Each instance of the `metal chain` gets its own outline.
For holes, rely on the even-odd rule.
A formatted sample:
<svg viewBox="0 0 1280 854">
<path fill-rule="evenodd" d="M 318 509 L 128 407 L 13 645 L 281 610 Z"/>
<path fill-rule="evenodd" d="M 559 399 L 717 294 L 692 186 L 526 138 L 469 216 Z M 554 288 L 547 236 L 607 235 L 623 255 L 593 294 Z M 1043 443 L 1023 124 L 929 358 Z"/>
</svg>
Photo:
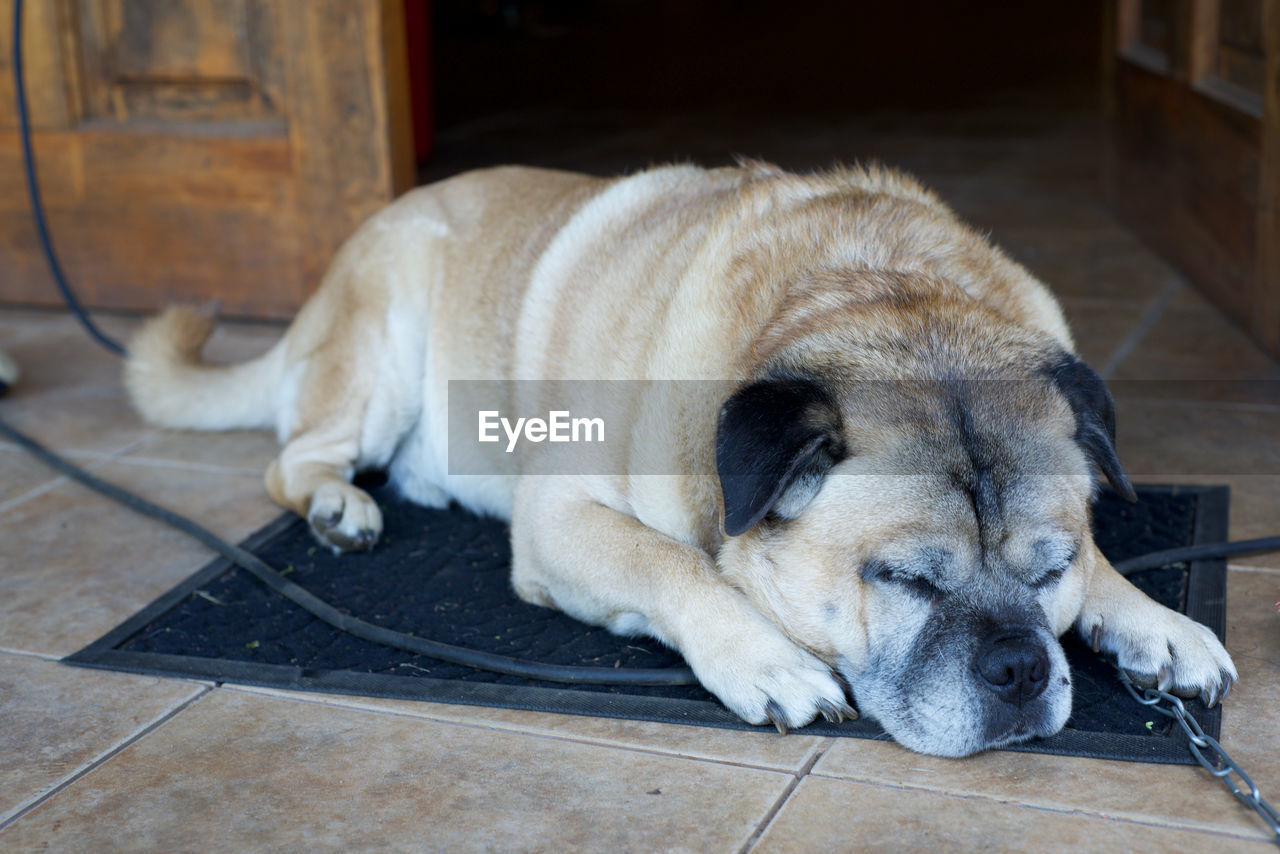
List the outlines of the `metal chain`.
<svg viewBox="0 0 1280 854">
<path fill-rule="evenodd" d="M 1138 688 L 1123 670 L 1119 670 L 1119 679 L 1135 700 L 1161 714 L 1175 719 L 1189 739 L 1189 749 L 1194 758 L 1209 772 L 1220 779 L 1237 799 L 1258 813 L 1274 834 L 1274 841 L 1280 847 L 1280 813 L 1263 798 L 1257 786 L 1241 767 L 1229 755 L 1217 740 L 1206 734 L 1197 721 L 1186 709 L 1181 698 L 1155 688 Z M 1239 783 L 1231 778 L 1233 774 L 1239 778 Z M 1161 706 L 1161 702 L 1168 703 L 1168 709 Z"/>
</svg>

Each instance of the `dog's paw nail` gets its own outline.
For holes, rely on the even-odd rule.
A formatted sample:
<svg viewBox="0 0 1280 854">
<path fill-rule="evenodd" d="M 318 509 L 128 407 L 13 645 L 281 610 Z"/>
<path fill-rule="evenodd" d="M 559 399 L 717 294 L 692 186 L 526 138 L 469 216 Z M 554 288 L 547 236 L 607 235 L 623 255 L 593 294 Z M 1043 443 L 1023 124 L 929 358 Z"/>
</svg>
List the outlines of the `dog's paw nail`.
<svg viewBox="0 0 1280 854">
<path fill-rule="evenodd" d="M 1158 670 L 1157 679 L 1157 690 L 1161 692 L 1168 692 L 1173 686 L 1174 678 L 1172 668 L 1168 665 L 1161 665 Z"/>
<path fill-rule="evenodd" d="M 1138 688 L 1150 688 L 1155 686 L 1155 680 L 1150 674 L 1143 674 L 1125 668 L 1124 672 L 1131 682 Z"/>
<path fill-rule="evenodd" d="M 765 714 L 774 725 L 780 734 L 786 735 L 788 732 L 785 715 L 782 709 L 774 700 L 770 699 L 765 703 Z"/>
<path fill-rule="evenodd" d="M 1233 686 L 1234 682 L 1233 678 L 1229 675 L 1224 674 L 1224 680 L 1222 690 L 1218 700 L 1220 702 L 1225 701 Z"/>
<path fill-rule="evenodd" d="M 860 718 L 860 714 L 854 706 L 850 704 L 846 704 L 840 709 L 846 720 L 855 721 Z"/>
<path fill-rule="evenodd" d="M 827 721 L 834 724 L 840 723 L 844 720 L 844 716 L 842 712 L 836 705 L 825 699 L 820 699 L 817 704 L 820 712 Z"/>
<path fill-rule="evenodd" d="M 1101 649 L 1101 632 L 1102 630 L 1101 623 L 1095 623 L 1090 630 L 1090 647 L 1094 653 L 1099 653 Z"/>
</svg>

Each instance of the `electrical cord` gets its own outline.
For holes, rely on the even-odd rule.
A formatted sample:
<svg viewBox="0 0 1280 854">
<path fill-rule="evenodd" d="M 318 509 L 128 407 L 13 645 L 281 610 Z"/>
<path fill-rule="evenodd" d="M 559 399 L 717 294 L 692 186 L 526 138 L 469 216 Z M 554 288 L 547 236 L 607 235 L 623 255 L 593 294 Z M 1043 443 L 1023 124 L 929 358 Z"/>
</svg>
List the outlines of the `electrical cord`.
<svg viewBox="0 0 1280 854">
<path fill-rule="evenodd" d="M 1270 552 L 1280 550 L 1280 535 L 1239 541 L 1195 545 L 1153 552 L 1116 563 L 1113 567 L 1124 576 L 1143 570 L 1184 562 Z"/>
<path fill-rule="evenodd" d="M 21 140 L 24 160 L 26 184 L 36 228 L 44 256 L 51 273 L 65 303 L 89 334 L 104 347 L 119 356 L 125 356 L 125 349 L 98 328 L 82 307 L 66 279 L 54 249 L 46 221 L 37 177 L 23 70 L 22 31 L 23 0 L 13 0 L 12 62 Z"/>
</svg>

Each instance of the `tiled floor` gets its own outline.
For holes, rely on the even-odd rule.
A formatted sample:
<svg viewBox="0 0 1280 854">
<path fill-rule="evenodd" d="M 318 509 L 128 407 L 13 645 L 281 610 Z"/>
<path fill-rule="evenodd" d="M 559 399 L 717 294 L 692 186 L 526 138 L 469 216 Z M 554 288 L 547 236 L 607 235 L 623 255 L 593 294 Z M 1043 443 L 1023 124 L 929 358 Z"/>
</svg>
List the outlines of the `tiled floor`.
<svg viewBox="0 0 1280 854">
<path fill-rule="evenodd" d="M 1000 752 L 957 761 L 918 756 L 887 743 L 730 731 L 418 703 L 287 693 L 70 668 L 56 661 L 109 629 L 208 559 L 200 548 L 46 471 L 13 447 L 0 444 L 0 850 L 686 850 L 690 851 L 931 850 L 1274 851 L 1260 822 L 1201 770 Z M 1067 309 L 1085 357 L 1114 378 L 1119 399 L 1122 456 L 1139 479 L 1232 484 L 1233 537 L 1280 532 L 1280 403 L 1273 394 L 1280 370 L 1107 214 L 1097 195 L 1096 128 L 1086 117 L 990 113 L 741 123 L 723 116 L 642 121 L 602 116 L 564 130 L 564 117 L 513 117 L 444 136 L 444 157 L 432 176 L 483 162 L 520 161 L 612 171 L 677 156 L 718 163 L 737 150 L 804 167 L 870 155 L 912 169 L 1055 287 Z M 239 539 L 275 516 L 259 477 L 274 448 L 263 434 L 197 436 L 160 433 L 138 423 L 122 397 L 116 365 L 59 313 L 0 310 L 0 342 L 25 369 L 24 381 L 0 402 L 0 416 L 107 477 L 201 520 L 226 538 Z M 1242 677 L 1225 708 L 1224 744 L 1277 804 L 1280 789 L 1280 554 L 1231 565 L 1227 640 Z M 280 331 L 271 325 L 231 324 L 214 339 L 213 356 L 233 359 L 261 351 Z M 123 336 L 136 320 L 106 317 L 107 331 Z"/>
</svg>

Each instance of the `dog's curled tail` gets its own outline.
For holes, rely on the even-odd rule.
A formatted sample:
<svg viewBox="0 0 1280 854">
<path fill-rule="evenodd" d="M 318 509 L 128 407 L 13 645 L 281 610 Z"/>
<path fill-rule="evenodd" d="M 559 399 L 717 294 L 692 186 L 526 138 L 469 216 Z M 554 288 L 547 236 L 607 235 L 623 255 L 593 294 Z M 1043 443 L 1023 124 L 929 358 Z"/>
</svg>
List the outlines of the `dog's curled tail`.
<svg viewBox="0 0 1280 854">
<path fill-rule="evenodd" d="M 212 430 L 276 428 L 275 402 L 283 371 L 284 351 L 283 340 L 259 358 L 237 364 L 219 365 L 203 362 L 200 352 L 217 325 L 215 309 L 173 305 L 145 324 L 130 341 L 124 372 L 126 387 L 136 409 L 146 421 L 158 426 L 181 429 Z"/>
</svg>

